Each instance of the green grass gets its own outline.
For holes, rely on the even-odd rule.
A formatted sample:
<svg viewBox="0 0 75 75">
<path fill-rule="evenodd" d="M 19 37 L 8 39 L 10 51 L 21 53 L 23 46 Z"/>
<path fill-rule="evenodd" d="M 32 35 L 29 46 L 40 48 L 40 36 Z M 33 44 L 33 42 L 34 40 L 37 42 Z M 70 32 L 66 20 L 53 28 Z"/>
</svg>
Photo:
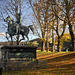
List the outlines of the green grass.
<svg viewBox="0 0 75 75">
<path fill-rule="evenodd" d="M 38 50 L 36 51 L 38 55 L 39 53 L 39 55 L 42 54 L 51 54 L 53 52 L 49 51 L 47 53 L 46 49 L 45 51 Z"/>
<path fill-rule="evenodd" d="M 54 52 L 54 53 L 50 51 L 47 52 L 46 50 L 44 51 L 38 50 L 36 51 L 38 55 L 45 54 L 57 54 L 64 53 L 68 53 L 64 51 L 60 52 Z M 70 51 L 67 52 L 70 53 Z"/>
<path fill-rule="evenodd" d="M 40 50 L 37 50 L 37 59 L 39 60 L 39 63 L 38 65 L 36 65 L 37 68 L 32 70 L 28 70 L 18 71 L 4 71 L 2 75 L 75 75 L 75 52 L 62 52 L 58 53 L 60 52 L 54 53 L 50 52 L 49 50 L 49 52 L 43 51 L 45 52 L 41 52 Z M 43 61 L 45 62 L 42 61 L 42 64 L 40 64 L 41 62 L 40 61 L 41 60 L 47 60 L 47 62 Z"/>
</svg>

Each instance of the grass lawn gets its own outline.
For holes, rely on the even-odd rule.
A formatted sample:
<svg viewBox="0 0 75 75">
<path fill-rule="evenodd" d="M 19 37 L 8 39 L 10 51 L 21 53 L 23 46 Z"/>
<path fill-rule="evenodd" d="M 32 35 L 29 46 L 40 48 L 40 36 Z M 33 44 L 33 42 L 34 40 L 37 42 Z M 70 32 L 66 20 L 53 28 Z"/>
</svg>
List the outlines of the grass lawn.
<svg viewBox="0 0 75 75">
<path fill-rule="evenodd" d="M 56 52 L 58 53 L 47 52 L 43 51 L 45 52 L 42 52 L 38 50 L 37 51 L 37 58 L 39 63 L 37 64 L 39 65 L 35 65 L 36 67 L 36 69 L 30 70 L 16 71 L 4 71 L 2 75 L 75 75 L 75 52 L 62 52 L 60 53 Z"/>
</svg>

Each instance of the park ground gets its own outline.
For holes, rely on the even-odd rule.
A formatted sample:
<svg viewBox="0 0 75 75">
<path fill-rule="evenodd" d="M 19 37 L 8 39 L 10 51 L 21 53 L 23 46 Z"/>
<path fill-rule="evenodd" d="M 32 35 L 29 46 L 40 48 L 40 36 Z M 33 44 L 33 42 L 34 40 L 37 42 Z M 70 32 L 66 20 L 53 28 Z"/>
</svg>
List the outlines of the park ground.
<svg viewBox="0 0 75 75">
<path fill-rule="evenodd" d="M 75 52 L 59 52 L 61 53 L 57 52 L 56 53 L 48 52 L 43 51 L 45 52 L 37 51 L 37 58 L 39 63 L 37 63 L 39 64 L 34 66 L 37 67 L 30 70 L 16 71 L 5 71 L 1 74 L 4 75 L 75 75 Z"/>
</svg>

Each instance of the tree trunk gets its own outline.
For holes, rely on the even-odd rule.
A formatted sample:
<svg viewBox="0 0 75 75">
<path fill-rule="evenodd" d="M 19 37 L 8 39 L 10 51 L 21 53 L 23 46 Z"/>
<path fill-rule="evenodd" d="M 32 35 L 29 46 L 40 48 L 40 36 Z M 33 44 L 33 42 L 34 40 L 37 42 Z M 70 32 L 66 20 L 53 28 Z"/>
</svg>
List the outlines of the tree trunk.
<svg viewBox="0 0 75 75">
<path fill-rule="evenodd" d="M 54 30 L 52 28 L 52 52 L 54 52 Z"/>
<path fill-rule="evenodd" d="M 51 52 L 55 51 L 54 50 L 54 44 L 52 40 L 52 43 Z"/>
<path fill-rule="evenodd" d="M 47 40 L 47 53 L 49 50 L 49 42 Z"/>
<path fill-rule="evenodd" d="M 45 49 L 45 41 L 42 41 L 41 51 L 44 51 Z"/>
<path fill-rule="evenodd" d="M 61 52 L 61 46 L 60 41 L 60 37 L 58 35 L 58 44 L 57 48 L 58 52 Z"/>
<path fill-rule="evenodd" d="M 71 40 L 73 49 L 74 51 L 74 35 L 72 30 L 72 26 L 73 25 L 69 24 L 69 31 L 71 36 Z"/>
<path fill-rule="evenodd" d="M 47 38 L 46 37 L 47 41 L 47 48 L 46 46 L 47 53 L 49 50 L 49 35 L 48 26 L 47 28 L 47 36 L 46 34 Z"/>
</svg>

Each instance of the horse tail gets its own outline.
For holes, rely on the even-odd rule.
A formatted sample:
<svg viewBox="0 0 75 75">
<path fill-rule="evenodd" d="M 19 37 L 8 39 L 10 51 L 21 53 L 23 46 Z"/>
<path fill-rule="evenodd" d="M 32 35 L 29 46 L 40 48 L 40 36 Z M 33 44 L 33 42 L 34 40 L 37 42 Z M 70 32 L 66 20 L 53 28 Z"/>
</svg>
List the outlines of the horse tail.
<svg viewBox="0 0 75 75">
<path fill-rule="evenodd" d="M 33 25 L 29 25 L 28 28 L 30 28 L 34 35 L 34 30 Z"/>
</svg>

